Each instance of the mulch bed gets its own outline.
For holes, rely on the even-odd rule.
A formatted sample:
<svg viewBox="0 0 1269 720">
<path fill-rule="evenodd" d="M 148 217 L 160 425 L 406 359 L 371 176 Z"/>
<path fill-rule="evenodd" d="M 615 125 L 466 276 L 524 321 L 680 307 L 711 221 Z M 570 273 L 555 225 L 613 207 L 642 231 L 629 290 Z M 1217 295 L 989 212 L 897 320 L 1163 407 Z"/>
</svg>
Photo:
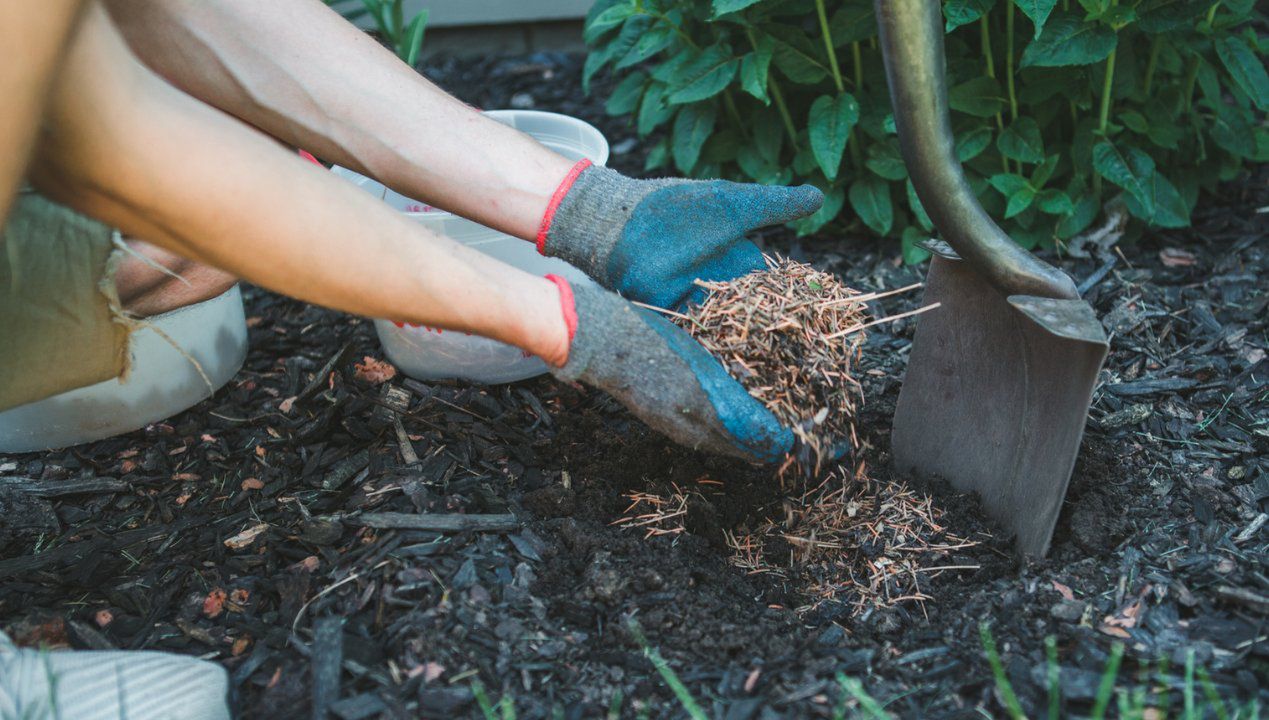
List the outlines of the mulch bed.
<svg viewBox="0 0 1269 720">
<path fill-rule="evenodd" d="M 1177 669 L 1191 650 L 1222 695 L 1269 701 L 1269 532 L 1269 392 L 1268 182 L 1264 169 L 1202 204 L 1193 229 L 1150 233 L 1133 245 L 1060 264 L 1083 286 L 1113 339 L 1064 511 L 1048 559 L 1019 566 L 970 499 L 928 486 L 948 531 L 976 542 L 948 552 L 948 570 L 921 583 L 928 600 L 864 608 L 846 601 L 817 602 L 792 578 L 739 568 L 728 538 L 780 515 L 787 493 L 767 470 L 682 450 L 652 433 L 605 396 L 543 379 L 496 387 L 362 379 L 355 364 L 381 354 L 370 323 L 249 288 L 250 350 L 245 369 L 219 394 L 182 415 L 126 436 L 61 451 L 0 458 L 0 625 L 22 643 L 172 650 L 212 658 L 231 672 L 234 708 L 244 717 L 443 717 L 477 715 L 476 681 L 493 697 L 512 692 L 519 717 L 598 717 L 618 702 L 620 716 L 679 717 L 684 712 L 643 651 L 630 618 L 711 715 L 728 718 L 829 717 L 842 695 L 836 672 L 856 678 L 893 712 L 908 717 L 979 717 L 1005 714 L 977 633 L 988 619 L 1022 707 L 1041 717 L 1046 699 L 1044 637 L 1057 637 L 1065 710 L 1086 714 L 1113 642 L 1126 644 L 1125 678 L 1163 658 Z M 632 129 L 602 114 L 603 87 L 588 101 L 578 91 L 580 57 L 543 54 L 512 59 L 434 62 L 426 71 L 443 86 L 481 107 L 530 106 L 575 114 L 602 127 L 615 148 L 612 166 L 638 173 L 643 159 Z M 888 431 L 914 325 L 911 318 L 872 327 L 857 371 L 867 401 L 859 413 L 860 453 L 876 483 L 904 483 L 887 471 Z M 920 282 L 924 269 L 899 266 L 896 244 L 823 237 L 799 240 L 779 228 L 761 234 L 765 248 L 839 274 L 863 292 Z M 679 532 L 655 534 L 620 524 L 638 493 L 667 496 L 695 491 Z M 919 299 L 910 294 L 885 298 L 873 312 L 888 315 L 914 309 Z"/>
</svg>

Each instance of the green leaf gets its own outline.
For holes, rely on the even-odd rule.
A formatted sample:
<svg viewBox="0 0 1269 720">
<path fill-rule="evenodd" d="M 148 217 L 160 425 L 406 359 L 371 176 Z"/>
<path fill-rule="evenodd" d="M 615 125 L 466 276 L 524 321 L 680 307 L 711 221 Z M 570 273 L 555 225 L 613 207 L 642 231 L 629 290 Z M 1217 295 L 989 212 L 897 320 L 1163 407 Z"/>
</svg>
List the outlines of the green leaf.
<svg viewBox="0 0 1269 720">
<path fill-rule="evenodd" d="M 692 60 L 684 64 L 675 75 L 672 84 L 672 91 L 668 98 L 670 104 L 681 104 L 701 101 L 720 93 L 734 78 L 739 63 L 731 54 L 730 49 L 724 45 L 716 44 L 704 50 Z"/>
<path fill-rule="evenodd" d="M 637 132 L 641 137 L 647 135 L 669 119 L 674 113 L 674 108 L 665 103 L 665 94 L 669 88 L 661 82 L 653 81 L 645 93 L 639 107 L 636 124 Z"/>
<path fill-rule="evenodd" d="M 1075 211 L 1074 205 L 1069 196 L 1064 192 L 1055 188 L 1041 191 L 1036 198 L 1036 205 L 1040 211 L 1052 215 L 1066 215 Z"/>
<path fill-rule="evenodd" d="M 1138 9 L 1138 28 L 1146 33 L 1157 34 L 1181 29 L 1189 25 L 1206 11 L 1207 7 L 1205 3 L 1192 0 L 1145 0 Z"/>
<path fill-rule="evenodd" d="M 773 51 L 773 63 L 790 81 L 801 84 L 815 84 L 829 76 L 823 59 L 806 34 L 791 27 L 767 26 L 776 39 Z"/>
<path fill-rule="evenodd" d="M 593 51 L 588 54 L 583 66 L 582 81 L 582 86 L 584 94 L 589 94 L 590 90 L 590 82 L 594 75 L 611 61 L 612 54 L 611 52 L 612 44 L 599 51 Z"/>
<path fill-rule="evenodd" d="M 1250 97 L 1258 109 L 1263 111 L 1269 108 L 1269 75 L 1266 71 L 1263 58 L 1257 56 L 1241 37 L 1227 36 L 1216 40 L 1214 44 L 1218 57 L 1240 89 Z"/>
<path fill-rule="evenodd" d="M 1100 204 L 1097 197 L 1089 192 L 1080 196 L 1074 204 L 1074 209 L 1072 213 L 1061 218 L 1056 226 L 1056 235 L 1061 239 L 1066 240 L 1072 238 L 1086 229 L 1093 223 L 1100 209 Z"/>
<path fill-rule="evenodd" d="M 780 115 L 775 108 L 768 108 L 757 112 L 753 117 L 753 143 L 755 148 L 768 163 L 779 164 L 780 154 L 785 138 L 785 129 Z M 810 167 L 814 167 L 813 160 Z"/>
<path fill-rule="evenodd" d="M 1086 22 L 1074 15 L 1063 15 L 1052 20 L 1045 33 L 1031 42 L 1023 53 L 1021 67 L 1039 66 L 1048 67 L 1087 65 L 1099 62 L 1107 58 L 1117 45 L 1117 34 L 1109 28 L 1096 22 Z"/>
<path fill-rule="evenodd" d="M 990 126 L 982 125 L 970 131 L 957 136 L 955 142 L 955 152 L 959 161 L 966 162 L 978 156 L 991 144 L 992 132 Z"/>
<path fill-rule="evenodd" d="M 1012 196 L 1029 187 L 1027 179 L 1019 175 L 1011 173 L 1001 173 L 990 177 L 988 181 L 990 185 L 1007 198 Z"/>
<path fill-rule="evenodd" d="M 1247 116 L 1251 113 L 1222 102 L 1216 106 L 1216 116 L 1210 131 L 1210 136 L 1217 146 L 1236 156 L 1248 159 L 1254 158 L 1256 147 L 1253 127 Z"/>
<path fill-rule="evenodd" d="M 1103 140 L 1095 145 L 1092 152 L 1094 168 L 1101 176 L 1120 187 L 1140 202 L 1147 216 L 1153 214 L 1152 196 L 1148 191 L 1146 185 L 1154 171 L 1154 161 L 1138 149 L 1126 146 L 1121 148 L 1108 141 Z"/>
<path fill-rule="evenodd" d="M 1149 131 L 1149 123 L 1141 113 L 1134 111 L 1127 111 L 1119 114 L 1118 119 L 1121 124 L 1134 132 L 1138 134 L 1147 134 Z"/>
<path fill-rule="evenodd" d="M 648 75 L 641 71 L 636 71 L 625 77 L 614 89 L 606 103 L 605 108 L 608 115 L 623 115 L 633 112 L 639 104 L 644 92 Z"/>
<path fill-rule="evenodd" d="M 1021 188 L 1016 192 L 1008 197 L 1005 215 L 1006 219 L 1014 217 L 1026 210 L 1032 203 L 1036 196 L 1035 192 L 1030 186 Z"/>
<path fill-rule="evenodd" d="M 717 17 L 729 13 L 736 12 L 750 6 L 762 0 L 713 0 L 712 4 L 714 16 Z"/>
<path fill-rule="evenodd" d="M 673 126 L 671 150 L 676 167 L 683 173 L 688 174 L 695 167 L 703 145 L 713 131 L 716 119 L 716 109 L 713 103 L 704 102 L 686 106 L 677 115 Z"/>
<path fill-rule="evenodd" d="M 851 206 L 866 225 L 879 235 L 885 236 L 890 232 L 893 222 L 893 213 L 888 184 L 875 176 L 865 174 L 851 184 L 848 193 Z"/>
<path fill-rule="evenodd" d="M 943 13 L 946 21 L 945 32 L 950 32 L 956 28 L 974 22 L 991 10 L 995 4 L 995 0 L 949 0 L 943 4 Z"/>
<path fill-rule="evenodd" d="M 411 21 L 406 33 L 407 39 L 405 61 L 411 68 L 416 66 L 423 42 L 429 14 L 428 9 L 421 9 Z"/>
<path fill-rule="evenodd" d="M 873 3 L 869 0 L 845 0 L 839 10 L 833 14 L 829 22 L 829 31 L 835 48 L 855 42 L 860 42 L 877 35 L 877 23 Z"/>
<path fill-rule="evenodd" d="M 891 138 L 884 141 L 870 144 L 867 151 L 866 167 L 884 179 L 894 181 L 902 180 L 908 177 L 907 169 L 901 156 L 897 141 Z"/>
<path fill-rule="evenodd" d="M 794 177 L 791 170 L 777 165 L 762 157 L 760 153 L 751 146 L 741 146 L 736 154 L 736 161 L 743 172 L 755 182 L 767 185 L 784 185 L 790 183 Z"/>
<path fill-rule="evenodd" d="M 768 36 L 764 35 L 757 39 L 755 50 L 745 55 L 741 60 L 739 72 L 742 88 L 749 94 L 766 104 L 770 103 L 767 91 L 769 68 L 774 51 L 775 41 Z"/>
<path fill-rule="evenodd" d="M 618 61 L 614 67 L 619 70 L 642 62 L 668 47 L 676 36 L 673 29 L 663 22 L 652 28 L 642 36 L 626 54 Z"/>
<path fill-rule="evenodd" d="M 665 166 L 669 160 L 669 147 L 668 138 L 662 138 L 655 143 L 650 149 L 644 165 L 645 170 L 654 170 L 659 169 Z"/>
<path fill-rule="evenodd" d="M 604 34 L 620 26 L 629 18 L 636 14 L 635 3 L 631 0 L 623 0 L 617 3 L 607 3 L 608 7 L 603 7 L 604 3 L 597 3 L 594 9 L 600 9 L 593 18 L 588 18 L 583 33 L 583 39 L 587 44 L 591 44 Z"/>
<path fill-rule="evenodd" d="M 818 231 L 838 216 L 845 203 L 845 194 L 841 187 L 835 186 L 826 191 L 823 205 L 816 212 L 809 216 L 796 221 L 791 225 L 800 237 Z"/>
<path fill-rule="evenodd" d="M 1038 190 L 1044 187 L 1048 182 L 1057 167 L 1060 157 L 1059 155 L 1055 154 L 1049 156 L 1035 168 L 1030 178 L 1030 183 L 1032 187 Z"/>
<path fill-rule="evenodd" d="M 1003 108 L 1003 99 L 1000 86 L 996 79 L 986 76 L 980 76 L 949 89 L 948 98 L 950 107 L 954 110 L 978 117 L 992 117 Z"/>
<path fill-rule="evenodd" d="M 920 226 L 927 232 L 932 232 L 934 229 L 933 223 L 924 208 L 920 200 L 910 179 L 907 179 L 905 185 L 909 207 Z"/>
<path fill-rule="evenodd" d="M 1030 116 L 1022 116 L 1009 125 L 1001 134 L 997 141 L 997 148 L 1005 157 L 1027 163 L 1038 163 L 1044 159 L 1044 149 L 1039 126 Z"/>
<path fill-rule="evenodd" d="M 817 98 L 811 105 L 809 117 L 808 133 L 811 147 L 817 162 L 828 180 L 835 180 L 850 132 L 859 119 L 859 104 L 849 92 L 834 97 L 823 95 Z"/>
<path fill-rule="evenodd" d="M 1057 3 L 1057 0 L 1013 0 L 1014 4 L 1032 21 L 1035 27 L 1034 37 L 1039 38 L 1046 22 Z"/>
<path fill-rule="evenodd" d="M 903 262 L 908 265 L 917 265 L 929 259 L 931 253 L 919 244 L 930 239 L 927 233 L 913 226 L 909 226 L 903 229 L 901 244 Z"/>
<path fill-rule="evenodd" d="M 1156 227 L 1171 228 L 1187 227 L 1190 223 L 1189 209 L 1178 190 L 1162 173 L 1154 172 L 1145 184 L 1146 192 L 1150 198 L 1150 203 L 1141 203 L 1132 195 L 1125 196 L 1125 204 L 1130 213 Z M 1147 211 L 1148 206 L 1153 211 Z"/>
</svg>

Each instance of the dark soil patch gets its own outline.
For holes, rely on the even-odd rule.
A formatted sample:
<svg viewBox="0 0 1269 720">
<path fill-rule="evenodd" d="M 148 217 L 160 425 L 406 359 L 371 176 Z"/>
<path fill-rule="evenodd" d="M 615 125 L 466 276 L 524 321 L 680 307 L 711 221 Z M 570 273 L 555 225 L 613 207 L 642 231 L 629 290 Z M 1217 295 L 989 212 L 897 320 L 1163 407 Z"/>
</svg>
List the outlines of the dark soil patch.
<svg viewBox="0 0 1269 720">
<path fill-rule="evenodd" d="M 1266 233 L 1269 189 L 1263 169 L 1209 201 L 1190 230 L 1155 233 L 1113 255 L 1060 261 L 1087 293 L 1114 339 L 1050 557 L 1019 567 L 968 498 L 931 487 L 957 533 L 982 541 L 949 559 L 978 570 L 943 573 L 922 587 L 936 599 L 857 616 L 831 603 L 799 618 L 800 590 L 774 575 L 748 575 L 729 564 L 723 531 L 755 525 L 779 508 L 786 493 L 768 471 L 684 451 L 647 430 L 607 397 L 543 380 L 490 388 L 393 380 L 406 393 L 400 441 L 382 388 L 355 379 L 354 361 L 380 354 L 370 323 L 250 290 L 251 351 L 243 372 L 215 397 L 178 417 L 136 433 L 68 450 L 0 458 L 0 505 L 23 508 L 24 522 L 0 526 L 0 624 L 20 642 L 168 650 L 214 657 L 232 672 L 235 708 L 246 718 L 304 717 L 333 704 L 337 717 L 445 717 L 477 714 L 472 683 L 515 697 L 519 717 L 598 717 L 619 698 L 621 716 L 680 717 L 683 712 L 627 630 L 632 616 L 709 713 L 725 718 L 828 717 L 842 695 L 835 673 L 856 677 L 891 710 L 906 717 L 975 717 L 1004 715 L 977 633 L 979 621 L 990 620 L 1009 677 L 1034 718 L 1045 701 L 1044 636 L 1057 637 L 1066 711 L 1085 714 L 1113 642 L 1126 643 L 1126 678 L 1163 657 L 1176 669 L 1191 651 L 1223 696 L 1267 701 L 1269 534 L 1255 523 L 1269 509 Z M 435 64 L 428 73 L 469 102 L 489 108 L 528 103 L 581 116 L 603 128 L 615 147 L 613 166 L 635 172 L 642 162 L 632 131 L 576 91 L 580 59 L 540 54 L 529 58 Z M 871 332 L 859 375 L 866 380 L 862 456 L 879 480 L 887 480 L 888 430 L 914 324 L 902 320 Z M 895 245 L 821 237 L 799 241 L 775 229 L 762 237 L 767 247 L 840 274 L 862 291 L 898 287 L 921 279 L 922 270 L 897 266 Z M 657 537 L 614 526 L 630 502 L 623 493 L 698 487 L 702 478 L 724 483 L 689 512 L 685 532 Z M 384 512 L 513 516 L 520 525 L 508 532 L 441 532 L 403 527 Z M 262 533 L 236 550 L 224 542 L 263 523 Z M 916 298 L 892 298 L 879 309 L 888 314 L 913 308 Z M 224 592 L 220 613 L 206 599 Z"/>
</svg>

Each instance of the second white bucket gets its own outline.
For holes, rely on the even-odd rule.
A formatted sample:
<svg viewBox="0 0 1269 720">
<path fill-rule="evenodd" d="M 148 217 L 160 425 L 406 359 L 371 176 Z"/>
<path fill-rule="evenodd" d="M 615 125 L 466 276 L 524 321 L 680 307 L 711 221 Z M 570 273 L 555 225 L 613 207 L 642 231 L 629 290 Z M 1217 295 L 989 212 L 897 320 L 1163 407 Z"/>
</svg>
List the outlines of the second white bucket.
<svg viewBox="0 0 1269 720">
<path fill-rule="evenodd" d="M 482 337 L 420 326 L 400 326 L 388 320 L 375 320 L 375 327 L 388 359 L 408 376 L 423 380 L 460 379 L 491 384 L 510 382 L 543 374 L 547 368 L 541 359 L 526 355 L 518 348 Z M 591 282 L 583 272 L 560 260 L 539 255 L 534 244 L 486 227 L 392 191 L 376 181 L 342 167 L 334 167 L 333 171 L 440 234 L 481 251 L 513 266 L 536 275 L 557 274 L 575 283 Z M 609 155 L 608 143 L 598 129 L 577 118 L 550 112 L 518 110 L 485 111 L 486 116 L 524 132 L 550 149 L 572 160 L 588 158 L 596 165 L 605 165 Z"/>
</svg>

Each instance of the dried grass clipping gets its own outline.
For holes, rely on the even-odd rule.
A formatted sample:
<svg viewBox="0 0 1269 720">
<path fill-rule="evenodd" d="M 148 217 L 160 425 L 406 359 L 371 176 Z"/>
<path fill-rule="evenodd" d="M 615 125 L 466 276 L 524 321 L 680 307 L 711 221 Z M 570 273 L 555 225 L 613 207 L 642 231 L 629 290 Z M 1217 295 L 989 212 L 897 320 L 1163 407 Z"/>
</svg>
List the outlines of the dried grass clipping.
<svg viewBox="0 0 1269 720">
<path fill-rule="evenodd" d="M 853 423 L 863 396 L 859 384 L 850 374 L 858 359 L 869 317 L 864 303 L 876 296 L 862 294 L 846 286 L 837 276 L 785 258 L 768 256 L 768 269 L 723 282 L 697 282 L 708 291 L 706 299 L 675 319 L 746 388 L 801 440 L 795 456 L 807 471 L 816 473 L 831 449 L 847 441 L 852 452 L 859 446 Z"/>
</svg>

